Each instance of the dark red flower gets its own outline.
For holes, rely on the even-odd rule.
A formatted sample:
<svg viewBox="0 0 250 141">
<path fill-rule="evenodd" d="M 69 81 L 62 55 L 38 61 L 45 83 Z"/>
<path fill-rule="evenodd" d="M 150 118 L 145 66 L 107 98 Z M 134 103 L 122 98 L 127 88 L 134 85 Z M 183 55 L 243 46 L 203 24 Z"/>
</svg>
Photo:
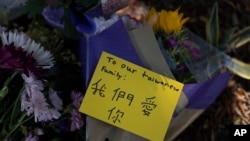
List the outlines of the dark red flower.
<svg viewBox="0 0 250 141">
<path fill-rule="evenodd" d="M 32 54 L 29 53 L 25 51 L 21 48 L 16 48 L 13 43 L 9 45 L 4 45 L 4 46 L 0 48 L 0 68 L 13 69 L 14 69 L 21 72 L 26 74 L 27 75 L 28 75 L 30 70 L 32 72 L 35 74 L 39 74 L 43 71 L 41 70 L 43 69 L 38 66 L 38 63 L 32 55 Z"/>
</svg>

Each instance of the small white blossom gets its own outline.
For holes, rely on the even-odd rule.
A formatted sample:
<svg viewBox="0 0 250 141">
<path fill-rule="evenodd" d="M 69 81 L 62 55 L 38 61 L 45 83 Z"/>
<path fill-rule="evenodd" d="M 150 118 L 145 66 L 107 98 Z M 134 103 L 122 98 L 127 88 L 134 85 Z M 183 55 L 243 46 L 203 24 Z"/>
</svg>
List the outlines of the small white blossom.
<svg viewBox="0 0 250 141">
<path fill-rule="evenodd" d="M 21 110 L 24 111 L 24 110 L 26 111 L 28 116 L 32 114 L 34 114 L 35 122 L 42 121 L 47 121 L 48 119 L 46 117 L 47 114 L 51 114 L 49 113 L 48 104 L 44 96 L 40 91 L 36 91 L 36 93 L 32 93 L 31 97 L 29 97 L 25 91 L 22 93 L 21 102 Z"/>
<path fill-rule="evenodd" d="M 38 136 L 31 133 L 30 133 L 28 137 L 25 138 L 25 141 L 39 141 L 39 137 Z"/>
<path fill-rule="evenodd" d="M 61 99 L 57 96 L 56 92 L 51 89 L 49 95 L 50 100 L 51 100 L 53 105 L 55 108 L 50 107 L 50 105 L 48 104 L 44 95 L 42 92 L 43 88 L 43 85 L 41 81 L 36 79 L 32 73 L 31 72 L 29 76 L 27 76 L 24 74 L 22 74 L 22 76 L 25 82 L 25 89 L 22 93 L 21 100 L 21 111 L 26 111 L 28 116 L 32 114 L 34 114 L 35 122 L 46 121 L 50 121 L 54 119 L 57 119 L 62 115 L 56 110 L 61 109 L 62 109 L 62 103 Z"/>
<path fill-rule="evenodd" d="M 59 96 L 58 96 L 56 91 L 51 88 L 49 90 L 49 98 L 52 104 L 56 110 L 62 110 L 63 109 L 63 105 L 62 101 Z"/>
<path fill-rule="evenodd" d="M 33 93 L 37 91 L 42 91 L 44 88 L 44 86 L 41 80 L 37 80 L 33 73 L 30 72 L 29 75 L 30 76 L 28 76 L 24 74 L 22 74 L 22 77 L 25 82 L 25 89 L 29 97 L 30 95 L 31 97 L 31 93 Z"/>
</svg>

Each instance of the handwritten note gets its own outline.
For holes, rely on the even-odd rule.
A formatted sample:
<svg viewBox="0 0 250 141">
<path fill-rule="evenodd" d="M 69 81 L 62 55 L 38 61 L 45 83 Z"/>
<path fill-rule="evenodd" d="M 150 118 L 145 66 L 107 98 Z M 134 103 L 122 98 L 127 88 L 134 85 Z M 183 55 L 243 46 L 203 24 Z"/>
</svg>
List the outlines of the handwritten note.
<svg viewBox="0 0 250 141">
<path fill-rule="evenodd" d="M 79 111 L 95 118 L 143 137 L 150 140 L 157 141 L 163 140 L 168 128 L 174 110 L 183 87 L 183 84 L 139 66 L 105 52 L 103 52 L 101 56 L 95 71 L 89 85 Z"/>
</svg>

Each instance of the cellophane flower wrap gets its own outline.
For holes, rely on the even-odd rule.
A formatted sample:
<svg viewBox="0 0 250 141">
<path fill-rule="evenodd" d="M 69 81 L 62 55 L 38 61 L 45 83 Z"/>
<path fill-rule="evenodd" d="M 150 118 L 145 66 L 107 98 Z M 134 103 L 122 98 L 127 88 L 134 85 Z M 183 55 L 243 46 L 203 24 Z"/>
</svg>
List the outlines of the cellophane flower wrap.
<svg viewBox="0 0 250 141">
<path fill-rule="evenodd" d="M 189 16 L 184 18 L 184 14 L 179 12 L 180 8 L 172 11 L 162 10 L 158 13 L 155 8 L 151 8 L 148 13 L 145 19 L 144 23 L 151 25 L 153 29 L 158 43 L 164 57 L 176 80 L 186 84 L 184 87 L 184 92 L 189 100 L 188 105 L 197 105 L 191 108 L 207 108 L 216 98 L 225 87 L 228 80 L 229 73 L 225 72 L 222 60 L 224 54 L 187 29 L 184 29 L 183 25 L 189 20 Z M 207 92 L 211 92 L 212 88 L 209 88 L 209 85 L 216 86 L 218 91 L 211 94 L 204 94 Z M 192 86 L 191 85 L 199 87 L 203 94 L 196 93 L 195 89 L 188 88 Z M 222 77 L 220 82 L 216 77 Z M 201 83 L 205 87 L 203 88 L 200 87 Z M 198 104 L 199 103 L 204 106 L 199 107 Z M 224 71 L 224 75 L 219 73 Z"/>
</svg>

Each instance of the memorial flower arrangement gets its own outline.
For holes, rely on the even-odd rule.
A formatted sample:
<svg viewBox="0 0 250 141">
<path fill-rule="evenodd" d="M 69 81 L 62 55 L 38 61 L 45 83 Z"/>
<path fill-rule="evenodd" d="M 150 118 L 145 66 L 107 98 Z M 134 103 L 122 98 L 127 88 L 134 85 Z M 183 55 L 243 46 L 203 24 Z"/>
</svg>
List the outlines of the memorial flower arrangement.
<svg viewBox="0 0 250 141">
<path fill-rule="evenodd" d="M 93 64 L 85 64 L 85 57 L 89 56 L 78 53 L 78 42 L 79 36 L 82 43 L 86 39 L 100 35 L 104 35 L 104 31 L 119 21 L 120 17 L 124 20 L 129 22 L 126 30 L 131 30 L 142 27 L 145 25 L 151 25 L 160 49 L 169 67 L 177 80 L 183 83 L 192 83 L 196 82 L 195 78 L 192 71 L 185 61 L 190 60 L 194 60 L 199 57 L 201 52 L 190 42 L 189 37 L 184 27 L 185 23 L 189 21 L 189 17 L 184 17 L 184 13 L 180 13 L 180 8 L 173 10 L 164 10 L 158 11 L 153 7 L 150 8 L 144 4 L 132 9 L 134 17 L 139 17 L 139 20 L 129 16 L 113 15 L 108 18 L 103 15 L 100 17 L 92 17 L 85 14 L 91 11 L 94 6 L 99 5 L 99 0 L 46 0 L 42 1 L 32 0 L 27 0 L 25 10 L 29 17 L 33 17 L 31 24 L 27 28 L 24 33 L 16 28 L 0 28 L 0 100 L 1 109 L 0 110 L 0 140 L 40 140 L 85 140 L 85 124 L 84 115 L 78 112 L 85 90 L 87 76 L 82 71 L 86 68 L 94 67 Z M 103 10 L 114 11 L 106 8 L 117 4 L 120 9 L 125 7 L 109 0 L 110 5 L 105 5 Z M 245 40 L 239 40 L 235 34 L 231 45 L 245 43 Z M 48 24 L 38 20 L 37 15 L 43 15 Z M 238 33 L 238 36 L 248 33 L 248 29 Z M 130 8 L 126 7 L 124 8 L 131 14 Z M 239 63 L 241 66 L 247 68 L 245 64 Z M 121 52 L 130 55 L 133 53 L 127 52 Z M 121 3 L 127 4 L 126 0 Z M 136 11 L 137 7 L 141 11 Z M 234 70 L 236 73 L 241 71 Z M 89 44 L 85 43 L 84 47 Z M 242 76 L 250 76 L 245 74 Z"/>
<path fill-rule="evenodd" d="M 190 44 L 188 37 L 185 32 L 183 28 L 183 26 L 189 19 L 189 17 L 183 18 L 184 13 L 179 13 L 180 8 L 177 9 L 172 11 L 162 10 L 158 13 L 154 7 L 149 10 L 149 11 L 145 18 L 145 23 L 151 25 L 155 33 L 156 38 L 169 66 L 177 80 L 183 83 L 188 83 L 195 82 L 195 80 L 193 76 L 185 63 L 185 59 L 188 58 L 195 58 L 199 56 L 199 50 Z"/>
</svg>

